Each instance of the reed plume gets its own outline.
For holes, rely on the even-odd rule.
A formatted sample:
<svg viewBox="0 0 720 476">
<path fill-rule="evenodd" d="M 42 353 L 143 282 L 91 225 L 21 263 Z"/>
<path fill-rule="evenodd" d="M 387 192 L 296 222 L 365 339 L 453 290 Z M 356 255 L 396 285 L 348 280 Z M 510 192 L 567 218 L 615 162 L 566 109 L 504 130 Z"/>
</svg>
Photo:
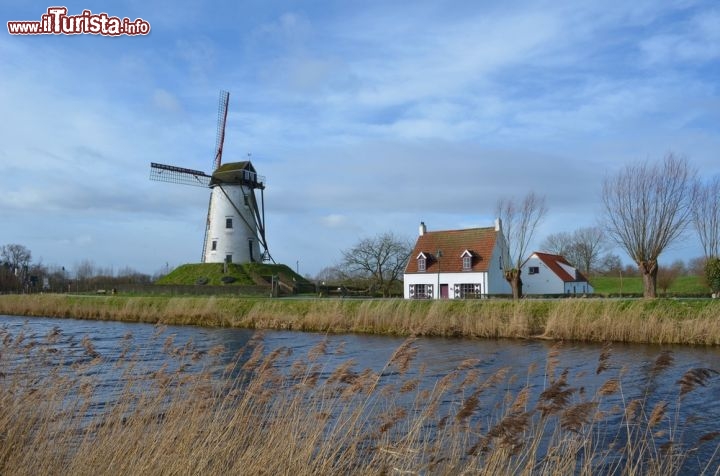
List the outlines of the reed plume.
<svg viewBox="0 0 720 476">
<path fill-rule="evenodd" d="M 709 379 L 713 376 L 718 374 L 718 371 L 710 368 L 694 368 L 685 372 L 681 378 L 676 382 L 680 387 L 680 395 L 681 397 L 691 392 L 697 388 L 697 386 L 706 386 Z"/>
<path fill-rule="evenodd" d="M 612 348 L 609 342 L 606 342 L 603 346 L 603 348 L 600 354 L 598 361 L 598 366 L 596 370 L 596 374 L 598 375 L 609 368 L 608 366 L 609 362 L 612 352 Z"/>
</svg>

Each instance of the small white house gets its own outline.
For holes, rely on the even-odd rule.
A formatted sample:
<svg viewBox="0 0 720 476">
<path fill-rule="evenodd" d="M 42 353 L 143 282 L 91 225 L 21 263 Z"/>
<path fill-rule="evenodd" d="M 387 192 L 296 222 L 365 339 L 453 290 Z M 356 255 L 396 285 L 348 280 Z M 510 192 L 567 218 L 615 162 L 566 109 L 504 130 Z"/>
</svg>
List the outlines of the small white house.
<svg viewBox="0 0 720 476">
<path fill-rule="evenodd" d="M 592 294 L 594 289 L 584 275 L 561 256 L 542 252 L 534 252 L 525 262 L 521 269 L 521 277 L 523 285 L 523 295 L 551 295 L 555 294 L 574 295 Z"/>
<path fill-rule="evenodd" d="M 494 227 L 428 232 L 424 223 L 420 224 L 419 235 L 405 270 L 404 277 L 404 298 L 409 299 L 454 299 L 487 297 L 489 295 L 506 295 L 511 293 L 511 288 L 505 279 L 503 270 L 509 259 L 506 241 L 502 229 L 501 221 L 497 219 Z"/>
</svg>

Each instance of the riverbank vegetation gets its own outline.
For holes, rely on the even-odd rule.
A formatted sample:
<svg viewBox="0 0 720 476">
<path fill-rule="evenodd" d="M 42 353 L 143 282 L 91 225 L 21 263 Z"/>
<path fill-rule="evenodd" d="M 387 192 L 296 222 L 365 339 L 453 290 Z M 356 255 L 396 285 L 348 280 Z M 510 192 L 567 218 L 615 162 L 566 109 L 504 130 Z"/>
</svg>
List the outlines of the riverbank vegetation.
<svg viewBox="0 0 720 476">
<path fill-rule="evenodd" d="M 544 338 L 548 339 L 605 342 L 609 341 L 666 344 L 720 345 L 720 301 L 707 299 L 697 300 L 562 299 L 550 300 L 470 300 L 416 301 L 397 299 L 282 299 L 219 297 L 152 297 L 47 295 L 0 295 L 0 315 L 42 316 L 152 323 L 345 333 L 351 332 L 413 336 L 442 336 L 496 338 Z"/>
<path fill-rule="evenodd" d="M 410 339 L 397 349 L 382 370 L 358 370 L 350 359 L 327 368 L 329 356 L 341 359 L 342 349 L 323 341 L 304 355 L 290 357 L 290 349 L 264 349 L 260 335 L 231 359 L 221 346 L 202 352 L 189 343 L 177 343 L 158 332 L 156 336 L 169 361 L 160 368 L 148 368 L 130 334 L 124 338 L 120 358 L 108 360 L 93 347 L 91 336 L 73 343 L 56 328 L 43 337 L 33 338 L 22 331 L 12 334 L 0 328 L 0 475 L 57 474 L 295 474 L 299 475 L 374 474 L 531 474 L 546 475 L 605 474 L 715 474 L 720 458 L 720 433 L 692 430 L 718 416 L 685 414 L 680 408 L 694 392 L 711 391 L 718 382 L 716 370 L 704 368 L 675 369 L 671 351 L 662 352 L 646 370 L 646 390 L 627 396 L 623 388 L 623 370 L 613 364 L 613 349 L 607 345 L 598 357 L 597 374 L 606 378 L 597 388 L 578 387 L 562 363 L 562 347 L 553 347 L 520 381 L 538 376 L 543 385 L 515 384 L 517 377 L 504 369 L 488 374 L 477 359 L 468 358 L 445 376 L 427 375 L 415 361 L 418 350 Z M 668 373 L 677 383 L 671 387 L 655 385 L 657 376 Z"/>
</svg>

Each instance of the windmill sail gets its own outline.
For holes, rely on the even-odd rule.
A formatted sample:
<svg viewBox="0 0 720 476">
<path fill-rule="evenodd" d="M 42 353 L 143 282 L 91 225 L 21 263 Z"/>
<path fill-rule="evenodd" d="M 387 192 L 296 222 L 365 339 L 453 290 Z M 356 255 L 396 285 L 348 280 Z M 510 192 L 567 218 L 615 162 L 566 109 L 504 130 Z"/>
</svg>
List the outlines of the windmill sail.
<svg viewBox="0 0 720 476">
<path fill-rule="evenodd" d="M 211 176 L 208 175 L 201 171 L 174 166 L 156 163 L 152 162 L 150 170 L 150 179 L 156 181 L 203 187 L 208 187 L 210 182 Z"/>
<path fill-rule="evenodd" d="M 218 118 L 216 141 L 216 148 L 213 166 L 213 171 L 218 170 L 222 163 L 222 155 L 224 143 L 229 101 L 229 92 L 221 90 L 219 95 Z M 208 206 L 203 244 L 203 250 L 201 262 L 205 263 L 206 250 L 210 232 L 210 226 L 212 207 L 212 194 Z"/>
<path fill-rule="evenodd" d="M 227 119 L 229 99 L 229 91 L 221 91 L 219 99 L 217 132 L 216 139 L 216 148 L 213 171 L 217 169 L 222 165 L 222 155 L 225 135 L 225 131 Z"/>
</svg>

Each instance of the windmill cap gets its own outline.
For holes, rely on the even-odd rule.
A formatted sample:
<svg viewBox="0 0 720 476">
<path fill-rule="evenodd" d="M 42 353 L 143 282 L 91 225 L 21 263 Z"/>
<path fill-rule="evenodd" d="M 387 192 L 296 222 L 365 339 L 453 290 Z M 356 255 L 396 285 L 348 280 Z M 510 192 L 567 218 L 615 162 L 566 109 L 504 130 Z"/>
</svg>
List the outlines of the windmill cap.
<svg viewBox="0 0 720 476">
<path fill-rule="evenodd" d="M 256 188 L 264 188 L 265 177 L 258 175 L 250 161 L 226 163 L 217 168 L 212 174 L 210 182 L 210 186 L 221 184 L 236 184 L 247 185 Z"/>
</svg>

